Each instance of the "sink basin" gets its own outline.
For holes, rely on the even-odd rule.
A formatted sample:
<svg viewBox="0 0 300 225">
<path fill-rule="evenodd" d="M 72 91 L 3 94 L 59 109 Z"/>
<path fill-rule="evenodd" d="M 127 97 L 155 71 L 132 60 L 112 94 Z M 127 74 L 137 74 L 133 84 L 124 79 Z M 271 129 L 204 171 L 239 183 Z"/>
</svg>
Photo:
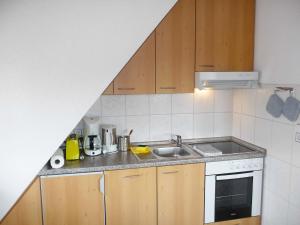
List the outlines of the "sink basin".
<svg viewBox="0 0 300 225">
<path fill-rule="evenodd" d="M 153 149 L 153 153 L 158 156 L 161 157 L 166 157 L 170 158 L 171 157 L 180 157 L 189 156 L 191 155 L 188 151 L 181 147 L 157 147 Z"/>
</svg>

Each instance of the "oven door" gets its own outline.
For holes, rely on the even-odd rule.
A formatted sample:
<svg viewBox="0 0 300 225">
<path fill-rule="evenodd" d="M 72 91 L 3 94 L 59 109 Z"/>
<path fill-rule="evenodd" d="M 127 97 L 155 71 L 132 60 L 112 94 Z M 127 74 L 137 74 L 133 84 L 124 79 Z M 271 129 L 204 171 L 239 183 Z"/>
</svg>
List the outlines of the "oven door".
<svg viewBox="0 0 300 225">
<path fill-rule="evenodd" d="M 262 176 L 262 171 L 255 171 L 251 172 L 232 174 L 220 175 L 206 176 L 205 206 L 205 223 L 208 223 L 222 221 L 235 219 L 253 216 L 260 215 L 261 190 Z"/>
</svg>

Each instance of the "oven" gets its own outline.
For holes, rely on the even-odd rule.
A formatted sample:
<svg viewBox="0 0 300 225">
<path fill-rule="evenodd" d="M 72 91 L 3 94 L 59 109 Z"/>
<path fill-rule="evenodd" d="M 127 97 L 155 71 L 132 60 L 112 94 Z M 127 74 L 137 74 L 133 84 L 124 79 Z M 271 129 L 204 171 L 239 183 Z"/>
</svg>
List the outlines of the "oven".
<svg viewBox="0 0 300 225">
<path fill-rule="evenodd" d="M 258 158 L 256 159 L 250 159 L 226 161 L 206 163 L 205 190 L 205 223 L 209 223 L 229 220 L 254 216 L 257 216 L 261 214 L 261 195 L 262 191 L 263 165 L 263 158 Z"/>
</svg>

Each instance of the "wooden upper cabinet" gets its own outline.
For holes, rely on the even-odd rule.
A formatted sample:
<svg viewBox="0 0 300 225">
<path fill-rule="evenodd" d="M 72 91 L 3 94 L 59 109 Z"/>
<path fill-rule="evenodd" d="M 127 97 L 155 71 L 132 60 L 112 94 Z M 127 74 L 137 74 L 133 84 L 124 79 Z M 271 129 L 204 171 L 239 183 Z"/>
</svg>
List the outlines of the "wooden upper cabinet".
<svg viewBox="0 0 300 225">
<path fill-rule="evenodd" d="M 232 220 L 220 222 L 212 223 L 208 224 L 210 225 L 260 225 L 261 223 L 261 219 L 258 215 L 258 217 L 252 217 L 241 219 Z"/>
<path fill-rule="evenodd" d="M 120 72 L 114 80 L 114 94 L 150 94 L 155 93 L 155 31 L 147 39 L 130 60 Z"/>
<path fill-rule="evenodd" d="M 105 188 L 106 210 L 106 225 L 157 225 L 156 188 L 156 168 L 144 168 L 140 169 L 135 169 L 111 171 L 105 172 Z"/>
<path fill-rule="evenodd" d="M 103 175 L 104 174 L 91 174 L 79 175 L 46 177 L 41 179 L 42 188 L 43 210 L 44 225 L 104 225 L 104 195 L 100 187 L 100 181 Z"/>
<path fill-rule="evenodd" d="M 177 93 L 194 92 L 194 76 L 195 54 L 195 0 L 179 0 L 159 25 L 156 30 L 156 93 Z"/>
<path fill-rule="evenodd" d="M 114 85 L 113 87 L 114 83 L 115 82 L 111 82 L 109 86 L 106 88 L 102 94 L 105 95 L 112 95 L 114 94 L 113 90 L 114 91 L 113 89 Z"/>
<path fill-rule="evenodd" d="M 196 0 L 196 56 L 195 71 L 253 71 L 254 40 L 255 3 L 255 0 Z"/>
<path fill-rule="evenodd" d="M 204 170 L 205 164 L 191 164 L 187 165 L 158 167 L 157 169 L 158 215 L 158 225 L 203 225 L 204 221 Z"/>
<path fill-rule="evenodd" d="M 25 192 L 19 200 L 7 215 L 0 223 L 2 225 L 42 225 L 42 215 L 41 202 L 40 187 L 40 183 L 39 178 L 36 178 L 36 179 L 32 184 Z"/>
</svg>

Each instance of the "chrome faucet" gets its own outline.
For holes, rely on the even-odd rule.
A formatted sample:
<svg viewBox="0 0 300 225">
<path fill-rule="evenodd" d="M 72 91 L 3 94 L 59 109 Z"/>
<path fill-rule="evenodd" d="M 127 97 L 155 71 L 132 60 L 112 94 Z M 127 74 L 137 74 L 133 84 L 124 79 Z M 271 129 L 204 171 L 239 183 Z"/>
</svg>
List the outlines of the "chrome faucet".
<svg viewBox="0 0 300 225">
<path fill-rule="evenodd" d="M 175 143 L 176 143 L 177 147 L 181 147 L 182 145 L 182 139 L 181 135 L 173 135 L 176 136 L 176 140 L 172 139 L 171 141 Z"/>
</svg>

